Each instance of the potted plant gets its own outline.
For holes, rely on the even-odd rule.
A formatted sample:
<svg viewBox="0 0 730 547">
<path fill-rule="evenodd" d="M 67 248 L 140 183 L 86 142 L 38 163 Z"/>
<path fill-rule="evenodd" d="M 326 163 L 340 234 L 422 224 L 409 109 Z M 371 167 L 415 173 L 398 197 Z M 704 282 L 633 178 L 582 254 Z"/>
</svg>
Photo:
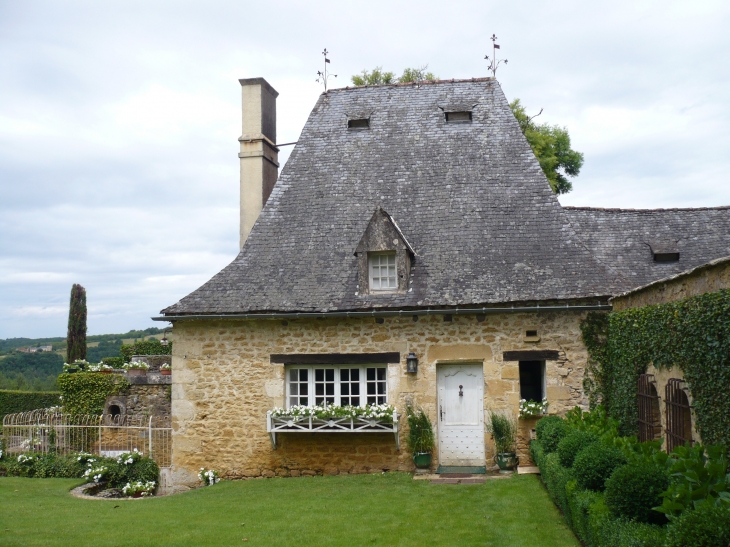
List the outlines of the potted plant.
<svg viewBox="0 0 730 547">
<path fill-rule="evenodd" d="M 541 417 L 546 414 L 549 404 L 546 398 L 540 402 L 529 400 L 521 399 L 519 405 L 519 419 L 529 419 Z"/>
<path fill-rule="evenodd" d="M 127 371 L 128 376 L 142 375 L 146 375 L 147 371 L 149 368 L 149 364 L 139 361 L 133 361 L 128 363 L 123 363 L 122 368 Z"/>
<path fill-rule="evenodd" d="M 496 452 L 495 460 L 500 469 L 501 474 L 510 472 L 516 468 L 519 462 L 515 452 L 515 448 L 517 431 L 517 422 L 513 416 L 497 412 L 490 410 L 490 419 L 488 424 L 486 424 L 487 432 L 491 434 L 495 442 Z"/>
<path fill-rule="evenodd" d="M 421 408 L 415 409 L 410 405 L 406 407 L 406 411 L 409 427 L 409 434 L 407 440 L 408 446 L 413 455 L 413 459 L 414 463 L 418 469 L 427 469 L 431 467 L 432 455 L 435 445 L 433 430 L 431 422 L 427 414 Z"/>
<path fill-rule="evenodd" d="M 162 364 L 160 367 L 160 374 L 163 375 L 171 375 L 171 365 L 169 364 Z"/>
</svg>

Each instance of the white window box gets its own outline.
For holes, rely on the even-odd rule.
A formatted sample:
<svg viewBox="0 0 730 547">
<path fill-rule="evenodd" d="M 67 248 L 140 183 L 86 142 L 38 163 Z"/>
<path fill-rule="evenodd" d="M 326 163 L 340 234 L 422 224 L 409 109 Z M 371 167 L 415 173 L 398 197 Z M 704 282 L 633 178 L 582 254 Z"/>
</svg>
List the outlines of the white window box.
<svg viewBox="0 0 730 547">
<path fill-rule="evenodd" d="M 277 449 L 276 434 L 282 433 L 394 433 L 396 446 L 400 450 L 399 437 L 399 420 L 400 416 L 394 409 L 392 423 L 388 421 L 362 417 L 353 418 L 349 417 L 320 419 L 314 416 L 295 417 L 291 416 L 272 416 L 272 411 L 267 411 L 267 431 L 270 435 L 273 448 Z"/>
</svg>

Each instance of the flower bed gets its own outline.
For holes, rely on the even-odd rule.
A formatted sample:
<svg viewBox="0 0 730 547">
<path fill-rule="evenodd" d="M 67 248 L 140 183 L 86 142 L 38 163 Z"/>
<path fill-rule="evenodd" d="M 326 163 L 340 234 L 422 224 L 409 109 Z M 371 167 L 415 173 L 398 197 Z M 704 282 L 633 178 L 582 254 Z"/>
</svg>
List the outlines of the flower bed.
<svg viewBox="0 0 730 547">
<path fill-rule="evenodd" d="M 365 407 L 352 406 L 322 405 L 312 407 L 302 406 L 294 406 L 287 409 L 276 408 L 267 412 L 267 430 L 271 436 L 272 444 L 276 449 L 276 434 L 290 432 L 333 433 L 393 433 L 399 447 L 398 428 L 398 422 L 399 416 L 394 406 L 387 405 L 369 405 Z"/>
</svg>

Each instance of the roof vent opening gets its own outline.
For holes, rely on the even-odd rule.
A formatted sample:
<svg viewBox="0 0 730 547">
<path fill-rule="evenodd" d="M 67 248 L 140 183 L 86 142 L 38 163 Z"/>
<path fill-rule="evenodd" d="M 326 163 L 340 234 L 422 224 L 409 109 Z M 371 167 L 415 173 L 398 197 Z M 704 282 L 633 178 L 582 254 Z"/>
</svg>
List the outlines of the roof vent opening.
<svg viewBox="0 0 730 547">
<path fill-rule="evenodd" d="M 656 240 L 649 243 L 652 253 L 654 262 L 660 263 L 675 262 L 679 261 L 680 255 L 677 242 L 670 240 Z"/>
<path fill-rule="evenodd" d="M 468 123 L 472 121 L 472 111 L 456 111 L 454 112 L 445 112 L 445 118 L 447 123 Z"/>
<path fill-rule="evenodd" d="M 671 262 L 675 262 L 679 261 L 680 256 L 679 252 L 666 252 L 662 253 L 658 252 L 653 253 L 655 263 L 656 262 L 664 262 L 662 263 Z"/>
<path fill-rule="evenodd" d="M 348 119 L 348 129 L 369 129 L 369 118 L 360 118 L 358 119 Z"/>
</svg>

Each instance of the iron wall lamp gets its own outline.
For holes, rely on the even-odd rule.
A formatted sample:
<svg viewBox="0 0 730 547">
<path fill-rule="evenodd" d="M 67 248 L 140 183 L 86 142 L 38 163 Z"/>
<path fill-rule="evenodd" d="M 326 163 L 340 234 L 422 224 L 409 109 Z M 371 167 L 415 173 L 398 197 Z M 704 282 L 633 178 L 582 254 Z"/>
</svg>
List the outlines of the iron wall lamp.
<svg viewBox="0 0 730 547">
<path fill-rule="evenodd" d="M 407 373 L 417 373 L 418 365 L 418 360 L 414 352 L 410 352 L 407 357 L 406 361 L 407 367 Z"/>
</svg>

